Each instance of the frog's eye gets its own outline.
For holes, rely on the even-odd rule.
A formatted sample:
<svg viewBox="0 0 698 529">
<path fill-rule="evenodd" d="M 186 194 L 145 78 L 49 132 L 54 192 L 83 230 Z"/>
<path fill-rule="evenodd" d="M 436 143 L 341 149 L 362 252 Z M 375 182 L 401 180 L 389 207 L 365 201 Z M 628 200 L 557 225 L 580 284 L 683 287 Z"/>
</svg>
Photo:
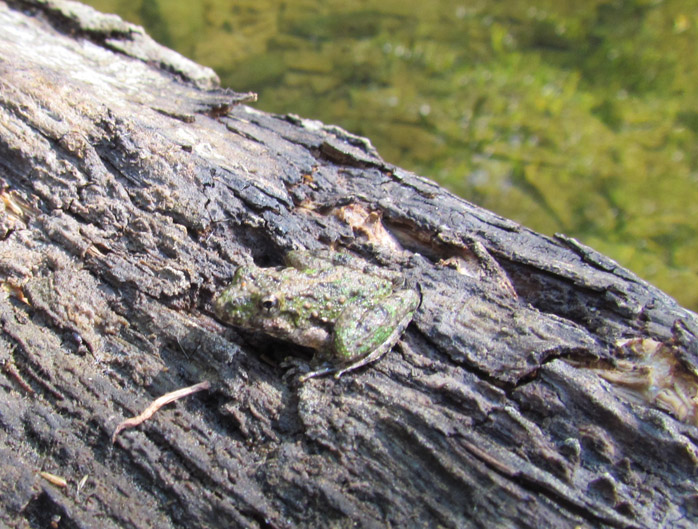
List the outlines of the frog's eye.
<svg viewBox="0 0 698 529">
<path fill-rule="evenodd" d="M 269 296 L 262 299 L 260 304 L 263 310 L 270 312 L 271 311 L 278 305 L 278 301 L 276 297 L 274 296 Z"/>
</svg>

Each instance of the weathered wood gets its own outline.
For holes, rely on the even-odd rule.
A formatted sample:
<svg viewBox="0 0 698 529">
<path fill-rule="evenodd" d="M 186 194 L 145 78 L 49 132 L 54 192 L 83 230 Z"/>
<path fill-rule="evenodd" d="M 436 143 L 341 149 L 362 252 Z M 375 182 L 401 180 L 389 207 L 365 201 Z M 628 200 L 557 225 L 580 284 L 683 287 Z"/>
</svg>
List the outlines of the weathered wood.
<svg viewBox="0 0 698 529">
<path fill-rule="evenodd" d="M 215 74 L 155 44 L 138 28 L 75 3 L 63 1 L 0 2 L 0 179 L 4 209 L 0 214 L 0 457 L 0 522 L 13 527 L 173 527 L 693 527 L 698 521 L 696 398 L 697 316 L 605 257 L 569 238 L 547 238 L 455 197 L 429 181 L 383 162 L 368 141 L 333 127 L 295 117 L 269 115 L 239 104 L 252 96 L 219 89 Z M 280 364 L 286 355 L 307 355 L 293 346 L 232 330 L 214 319 L 210 303 L 239 263 L 278 265 L 287 249 L 341 246 L 381 266 L 401 270 L 423 293 L 422 305 L 398 347 L 379 362 L 340 379 L 318 378 L 301 385 Z M 167 407 L 137 429 L 122 432 L 113 446 L 109 440 L 117 424 L 163 393 L 207 379 L 213 389 Z M 672 369 L 652 382 L 669 381 L 666 393 L 653 390 L 646 376 L 662 364 Z M 67 488 L 49 483 L 40 470 L 66 478 Z M 616 347 L 625 338 L 654 338 L 652 342 Z M 607 381 L 635 381 L 634 388 Z"/>
</svg>

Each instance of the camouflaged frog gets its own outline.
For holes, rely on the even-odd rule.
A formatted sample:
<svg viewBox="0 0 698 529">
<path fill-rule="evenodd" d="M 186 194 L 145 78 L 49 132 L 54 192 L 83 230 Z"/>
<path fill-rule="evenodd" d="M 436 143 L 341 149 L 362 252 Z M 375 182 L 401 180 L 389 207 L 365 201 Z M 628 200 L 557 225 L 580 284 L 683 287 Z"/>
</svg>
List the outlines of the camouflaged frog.
<svg viewBox="0 0 698 529">
<path fill-rule="evenodd" d="M 343 374 L 379 359 L 394 346 L 411 320 L 420 302 L 420 296 L 416 291 L 405 287 L 403 278 L 397 273 L 377 268 L 347 254 L 328 251 L 292 251 L 286 255 L 285 261 L 288 266 L 281 268 L 262 268 L 255 266 L 242 266 L 237 269 L 230 284 L 214 301 L 215 312 L 220 319 L 235 326 L 265 334 L 316 350 L 315 363 L 321 363 L 323 367 L 302 376 L 301 381 L 333 372 L 336 379 Z"/>
</svg>

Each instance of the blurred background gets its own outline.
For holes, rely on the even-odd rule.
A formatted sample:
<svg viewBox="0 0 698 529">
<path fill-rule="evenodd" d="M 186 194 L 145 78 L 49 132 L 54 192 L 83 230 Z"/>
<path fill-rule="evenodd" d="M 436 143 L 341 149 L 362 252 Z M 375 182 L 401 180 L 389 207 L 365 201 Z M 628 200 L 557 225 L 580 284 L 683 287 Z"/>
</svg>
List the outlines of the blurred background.
<svg viewBox="0 0 698 529">
<path fill-rule="evenodd" d="M 91 0 L 85 3 L 143 26 L 154 39 L 192 59 L 215 69 L 226 87 L 260 94 L 255 108 L 278 113 L 293 113 L 337 125 L 370 139 L 387 161 L 434 179 L 462 197 L 548 235 L 561 231 L 608 255 L 676 298 L 684 306 L 698 311 L 698 8 L 695 0 L 499 0 L 367 0 L 363 1 L 275 0 Z"/>
</svg>

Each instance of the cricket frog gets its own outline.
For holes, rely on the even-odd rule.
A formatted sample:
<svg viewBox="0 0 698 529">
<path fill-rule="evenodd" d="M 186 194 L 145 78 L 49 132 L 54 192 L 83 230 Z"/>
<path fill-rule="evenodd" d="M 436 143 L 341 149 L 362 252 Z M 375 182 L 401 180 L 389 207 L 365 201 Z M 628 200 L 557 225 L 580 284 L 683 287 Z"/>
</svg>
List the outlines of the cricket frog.
<svg viewBox="0 0 698 529">
<path fill-rule="evenodd" d="M 238 327 L 267 334 L 277 338 L 314 349 L 316 353 L 313 363 L 322 363 L 323 367 L 302 376 L 301 381 L 333 372 L 336 379 L 343 374 L 379 359 L 394 346 L 411 320 L 420 302 L 420 296 L 416 291 L 405 287 L 403 279 L 399 274 L 372 266 L 347 254 L 329 251 L 291 251 L 284 257 L 287 267 L 265 268 L 254 266 L 242 266 L 237 269 L 230 284 L 214 301 L 215 312 L 221 320 Z"/>
</svg>

